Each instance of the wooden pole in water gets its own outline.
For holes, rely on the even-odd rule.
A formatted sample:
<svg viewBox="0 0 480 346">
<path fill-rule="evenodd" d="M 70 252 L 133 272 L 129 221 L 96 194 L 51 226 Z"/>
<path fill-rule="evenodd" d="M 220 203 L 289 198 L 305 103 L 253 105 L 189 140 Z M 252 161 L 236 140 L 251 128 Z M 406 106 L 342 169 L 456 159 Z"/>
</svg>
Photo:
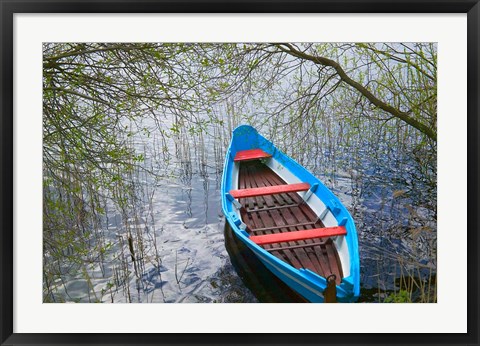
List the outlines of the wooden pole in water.
<svg viewBox="0 0 480 346">
<path fill-rule="evenodd" d="M 336 294 L 336 284 L 335 279 L 336 281 L 336 277 L 333 273 L 327 277 L 327 287 L 324 292 L 324 302 L 327 303 L 337 303 Z"/>
</svg>

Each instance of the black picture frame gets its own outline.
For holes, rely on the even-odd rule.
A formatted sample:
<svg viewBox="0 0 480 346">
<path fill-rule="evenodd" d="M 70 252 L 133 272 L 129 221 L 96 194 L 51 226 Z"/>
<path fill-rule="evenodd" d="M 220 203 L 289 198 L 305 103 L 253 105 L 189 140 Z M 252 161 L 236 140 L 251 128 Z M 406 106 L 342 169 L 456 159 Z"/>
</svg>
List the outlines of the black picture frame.
<svg viewBox="0 0 480 346">
<path fill-rule="evenodd" d="M 0 216 L 1 272 L 0 341 L 2 345 L 60 345 L 108 345 L 172 345 L 223 344 L 227 345 L 280 344 L 298 345 L 303 344 L 355 344 L 359 345 L 374 344 L 423 344 L 478 345 L 478 340 L 478 281 L 479 275 L 478 256 L 479 240 L 478 235 L 479 157 L 479 108 L 480 100 L 479 79 L 479 27 L 480 7 L 479 0 L 392 0 L 246 0 L 242 1 L 212 0 L 126 0 L 122 1 L 92 0 L 79 1 L 53 0 L 26 1 L 0 0 L 1 20 L 1 120 L 0 193 L 1 197 Z M 257 13 L 467 13 L 468 71 L 468 128 L 467 132 L 468 150 L 468 269 L 467 287 L 468 297 L 468 332 L 464 334 L 223 334 L 66 334 L 61 333 L 43 334 L 13 333 L 13 229 L 13 202 L 15 197 L 13 191 L 14 174 L 13 169 L 14 152 L 13 141 L 13 17 L 15 13 L 149 13 L 225 13 L 232 12 Z M 322 316 L 310 316 L 317 319 Z"/>
</svg>

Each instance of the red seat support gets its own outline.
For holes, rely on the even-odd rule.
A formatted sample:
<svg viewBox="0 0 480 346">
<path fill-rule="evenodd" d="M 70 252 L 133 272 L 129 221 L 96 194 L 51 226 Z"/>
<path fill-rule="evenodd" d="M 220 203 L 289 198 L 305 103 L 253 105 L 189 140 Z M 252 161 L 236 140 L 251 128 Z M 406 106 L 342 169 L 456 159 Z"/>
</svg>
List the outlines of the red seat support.
<svg viewBox="0 0 480 346">
<path fill-rule="evenodd" d="M 306 183 L 298 183 L 294 184 L 277 185 L 265 187 L 252 188 L 235 190 L 231 190 L 230 193 L 234 198 L 242 198 L 260 196 L 291 192 L 306 191 L 310 189 L 310 184 Z"/>
<path fill-rule="evenodd" d="M 284 242 L 303 240 L 317 238 L 322 238 L 343 235 L 347 234 L 345 226 L 339 226 L 337 227 L 319 228 L 307 230 L 294 231 L 290 232 L 254 236 L 250 236 L 249 240 L 250 239 L 257 244 L 261 245 Z"/>
<path fill-rule="evenodd" d="M 267 153 L 260 149 L 252 149 L 250 150 L 246 150 L 237 152 L 234 159 L 234 162 L 245 161 L 254 160 L 264 158 L 268 158 L 272 156 L 272 155 Z"/>
</svg>

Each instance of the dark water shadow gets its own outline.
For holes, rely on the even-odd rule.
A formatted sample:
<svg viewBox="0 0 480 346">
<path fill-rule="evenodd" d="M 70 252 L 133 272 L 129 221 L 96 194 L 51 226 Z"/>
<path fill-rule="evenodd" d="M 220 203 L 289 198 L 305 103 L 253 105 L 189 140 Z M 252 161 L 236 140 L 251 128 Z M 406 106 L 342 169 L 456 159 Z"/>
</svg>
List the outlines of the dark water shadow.
<svg viewBox="0 0 480 346">
<path fill-rule="evenodd" d="M 252 251 L 245 246 L 234 234 L 227 221 L 224 229 L 225 239 L 225 246 L 235 270 L 244 283 L 261 303 L 298 303 L 307 302 L 306 300 L 291 289 L 267 269 L 257 258 Z"/>
</svg>

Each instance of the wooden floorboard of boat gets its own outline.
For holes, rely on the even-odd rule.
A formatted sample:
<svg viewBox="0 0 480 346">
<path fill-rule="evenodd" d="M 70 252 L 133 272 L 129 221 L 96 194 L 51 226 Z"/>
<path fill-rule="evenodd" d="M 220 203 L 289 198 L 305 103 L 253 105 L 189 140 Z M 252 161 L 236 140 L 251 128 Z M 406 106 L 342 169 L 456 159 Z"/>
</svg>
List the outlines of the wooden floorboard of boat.
<svg viewBox="0 0 480 346">
<path fill-rule="evenodd" d="M 259 230 L 254 232 L 255 235 L 262 235 L 325 227 L 310 207 L 302 201 L 301 197 L 296 193 L 282 193 L 280 194 L 243 198 L 239 199 L 242 206 L 241 215 L 249 230 Z M 264 245 L 265 249 L 276 249 L 270 253 L 297 268 L 307 268 L 325 277 L 335 273 L 337 285 L 341 280 L 343 273 L 338 254 L 331 238 L 321 238 Z M 239 180 L 239 189 L 272 186 L 286 183 L 282 179 L 264 164 L 254 161 L 240 163 Z"/>
<path fill-rule="evenodd" d="M 311 270 L 316 272 L 320 272 L 320 264 L 317 259 L 310 253 L 309 249 L 295 248 L 297 249 L 287 249 L 282 252 L 286 255 L 291 258 L 292 252 L 299 261 L 300 265 L 296 264 L 298 268 L 307 268 Z M 286 227 L 279 229 L 280 232 L 284 232 L 289 231 L 296 230 L 296 228 L 291 228 L 287 226 L 291 223 L 285 221 L 282 214 L 289 209 L 283 209 L 282 213 L 277 210 L 269 212 L 269 216 L 273 219 L 276 226 L 286 226 Z M 286 203 L 279 196 L 275 196 L 278 204 L 282 204 Z M 289 242 L 287 246 L 293 246 L 297 244 L 306 244 L 303 242 Z"/>
<path fill-rule="evenodd" d="M 287 254 L 293 250 L 296 256 L 301 261 L 301 267 L 304 267 L 321 274 L 324 275 L 325 270 L 318 256 L 315 255 L 315 249 L 309 248 L 291 250 L 287 249 L 283 252 Z M 299 208 L 295 207 L 287 208 L 280 211 L 272 211 L 270 214 L 275 221 L 277 226 L 284 225 L 296 225 L 295 216 L 296 213 L 297 220 L 305 220 Z M 255 172 L 256 171 L 257 180 L 267 186 L 284 183 L 282 181 L 278 181 L 279 178 L 270 171 L 265 169 L 259 170 L 257 165 Z M 286 205 L 295 204 L 293 198 L 288 194 L 273 195 L 277 205 Z M 288 246 L 303 245 L 312 242 L 308 241 L 298 241 L 296 242 L 289 242 Z M 305 227 L 294 227 L 283 228 L 279 231 L 291 231 L 305 229 Z M 265 174 L 257 174 L 260 172 Z"/>
<path fill-rule="evenodd" d="M 283 216 L 288 219 L 289 224 L 311 221 L 316 223 L 311 225 L 302 227 L 298 227 L 294 230 L 300 230 L 324 227 L 313 211 L 305 204 L 300 204 L 300 206 L 292 208 L 283 212 Z M 330 273 L 334 273 L 338 278 L 338 270 L 334 269 L 339 266 L 335 264 L 330 265 L 330 257 L 326 257 L 322 248 L 322 246 L 313 246 L 306 249 L 310 258 L 315 258 L 314 263 L 316 264 L 317 268 L 316 272 L 324 276 L 328 276 Z M 273 184 L 281 184 L 284 182 L 273 171 L 269 170 L 267 174 L 269 182 Z M 288 197 L 292 203 L 298 204 L 302 202 L 300 198 L 297 194 L 292 194 Z M 296 242 L 299 244 L 310 245 L 316 242 L 311 238 L 310 240 L 300 241 Z M 331 240 L 329 244 L 325 243 L 324 247 L 332 248 Z"/>
<path fill-rule="evenodd" d="M 314 267 L 310 260 L 303 249 L 296 249 L 293 251 L 282 251 L 284 256 L 275 255 L 285 261 L 285 257 L 289 259 L 289 262 L 295 263 L 298 268 L 305 267 L 313 270 Z M 284 226 L 284 223 L 279 223 L 278 220 L 280 217 L 278 210 L 261 211 L 259 207 L 253 214 L 257 213 L 258 216 L 264 225 L 264 228 L 275 226 Z M 256 165 L 250 165 L 244 165 L 246 170 L 245 178 L 247 187 L 258 187 L 261 183 L 256 174 Z M 263 196 L 259 197 L 267 204 L 274 205 L 272 201 L 275 195 Z M 280 228 L 276 227 L 263 233 L 266 234 L 286 232 L 285 228 Z M 264 204 L 262 203 L 257 203 L 257 205 Z"/>
</svg>

